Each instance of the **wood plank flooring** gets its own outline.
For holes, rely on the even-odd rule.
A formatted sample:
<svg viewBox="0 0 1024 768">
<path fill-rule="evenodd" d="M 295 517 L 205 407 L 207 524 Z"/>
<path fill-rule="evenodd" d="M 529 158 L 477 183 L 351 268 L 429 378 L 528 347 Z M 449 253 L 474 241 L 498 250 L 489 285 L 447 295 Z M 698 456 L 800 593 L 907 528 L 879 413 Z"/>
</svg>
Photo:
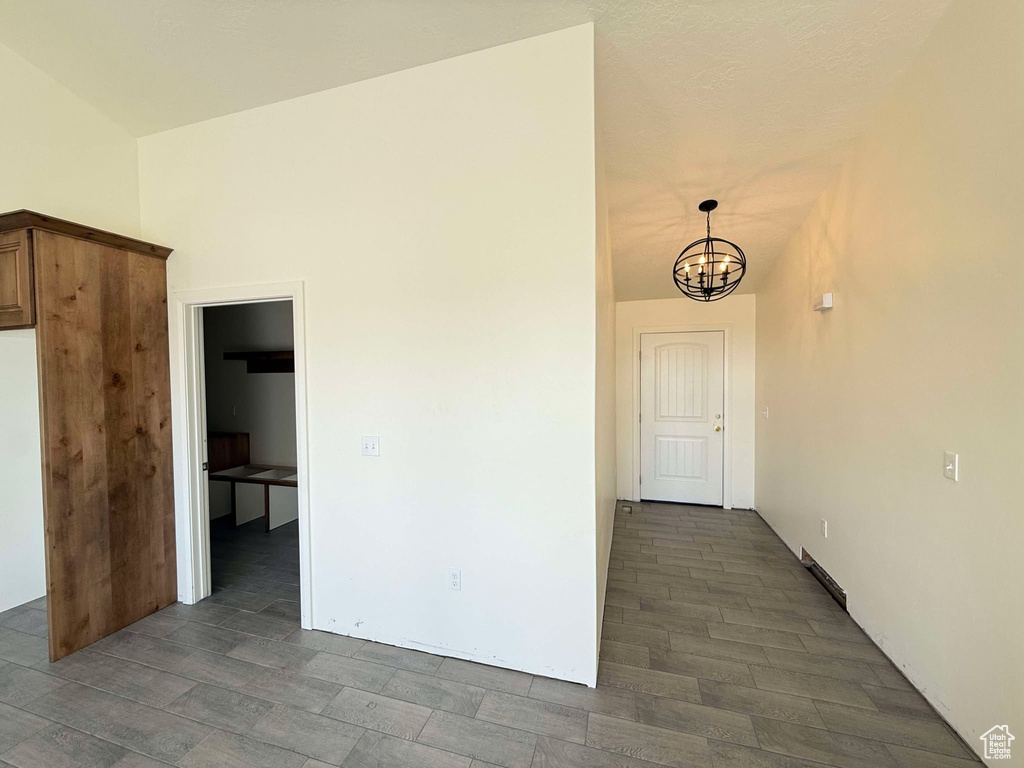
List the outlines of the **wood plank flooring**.
<svg viewBox="0 0 1024 768">
<path fill-rule="evenodd" d="M 196 606 L 174 605 L 53 665 L 47 661 L 44 600 L 0 614 L 0 766 L 41 766 L 231 768 L 235 766 L 381 768 L 654 768 L 660 766 L 715 768 L 913 768 L 978 765 L 978 761 L 754 513 L 672 505 L 632 504 L 633 513 L 617 512 L 597 689 L 297 627 L 298 568 L 293 526 L 265 534 L 256 525 L 216 534 L 215 594 Z"/>
</svg>

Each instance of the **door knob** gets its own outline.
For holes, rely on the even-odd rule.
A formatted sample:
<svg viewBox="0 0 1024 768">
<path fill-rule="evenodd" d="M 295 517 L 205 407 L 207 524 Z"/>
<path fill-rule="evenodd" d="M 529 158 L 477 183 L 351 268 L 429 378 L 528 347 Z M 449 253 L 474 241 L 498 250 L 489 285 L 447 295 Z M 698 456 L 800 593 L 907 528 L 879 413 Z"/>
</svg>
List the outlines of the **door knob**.
<svg viewBox="0 0 1024 768">
<path fill-rule="evenodd" d="M 714 427 L 714 431 L 718 432 L 722 431 L 722 426 L 720 425 L 715 425 Z"/>
</svg>

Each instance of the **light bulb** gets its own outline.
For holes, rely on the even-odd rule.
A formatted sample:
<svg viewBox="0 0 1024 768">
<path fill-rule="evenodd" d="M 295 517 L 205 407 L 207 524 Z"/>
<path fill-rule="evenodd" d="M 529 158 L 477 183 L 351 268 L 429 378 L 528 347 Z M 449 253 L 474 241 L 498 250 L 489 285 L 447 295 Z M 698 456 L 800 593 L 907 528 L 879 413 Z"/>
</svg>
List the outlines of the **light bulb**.
<svg viewBox="0 0 1024 768">
<path fill-rule="evenodd" d="M 724 263 L 721 266 L 721 270 L 722 272 L 726 272 L 728 268 L 728 265 Z"/>
<path fill-rule="evenodd" d="M 704 256 L 701 256 L 699 260 L 700 265 L 701 264 L 704 264 L 706 260 Z"/>
</svg>

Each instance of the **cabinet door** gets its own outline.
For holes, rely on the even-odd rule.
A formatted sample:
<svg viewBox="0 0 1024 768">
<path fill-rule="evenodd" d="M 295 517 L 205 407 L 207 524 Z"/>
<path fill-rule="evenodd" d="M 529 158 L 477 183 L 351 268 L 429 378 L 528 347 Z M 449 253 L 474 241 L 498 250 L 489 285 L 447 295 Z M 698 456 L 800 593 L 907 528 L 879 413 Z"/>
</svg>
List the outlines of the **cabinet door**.
<svg viewBox="0 0 1024 768">
<path fill-rule="evenodd" d="M 19 230 L 10 232 L 0 233 L 0 328 L 6 329 L 32 326 L 35 320 L 34 303 L 32 287 L 32 263 L 28 230 Z"/>
<path fill-rule="evenodd" d="M 39 303 L 37 329 L 42 419 L 43 484 L 50 656 L 54 661 L 160 609 L 176 600 L 176 587 L 165 262 L 160 259 L 71 237 L 36 230 L 33 237 Z"/>
</svg>

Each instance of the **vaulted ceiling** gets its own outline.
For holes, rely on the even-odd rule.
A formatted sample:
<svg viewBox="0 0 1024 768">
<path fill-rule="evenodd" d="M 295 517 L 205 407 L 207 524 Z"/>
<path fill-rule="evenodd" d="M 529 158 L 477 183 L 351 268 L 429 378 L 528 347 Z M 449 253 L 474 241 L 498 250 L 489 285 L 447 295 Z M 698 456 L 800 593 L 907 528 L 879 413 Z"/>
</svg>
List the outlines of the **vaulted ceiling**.
<svg viewBox="0 0 1024 768">
<path fill-rule="evenodd" d="M 604 145 L 617 295 L 620 300 L 675 296 L 669 270 L 680 248 L 703 233 L 704 223 L 696 208 L 701 199 L 714 196 L 722 202 L 712 221 L 714 232 L 742 244 L 752 265 L 742 290 L 750 291 L 785 246 L 865 125 L 949 4 L 947 0 L 589 0 L 235 0 L 0 0 L 0 41 L 139 136 L 591 21 L 596 24 L 598 122 Z"/>
</svg>

